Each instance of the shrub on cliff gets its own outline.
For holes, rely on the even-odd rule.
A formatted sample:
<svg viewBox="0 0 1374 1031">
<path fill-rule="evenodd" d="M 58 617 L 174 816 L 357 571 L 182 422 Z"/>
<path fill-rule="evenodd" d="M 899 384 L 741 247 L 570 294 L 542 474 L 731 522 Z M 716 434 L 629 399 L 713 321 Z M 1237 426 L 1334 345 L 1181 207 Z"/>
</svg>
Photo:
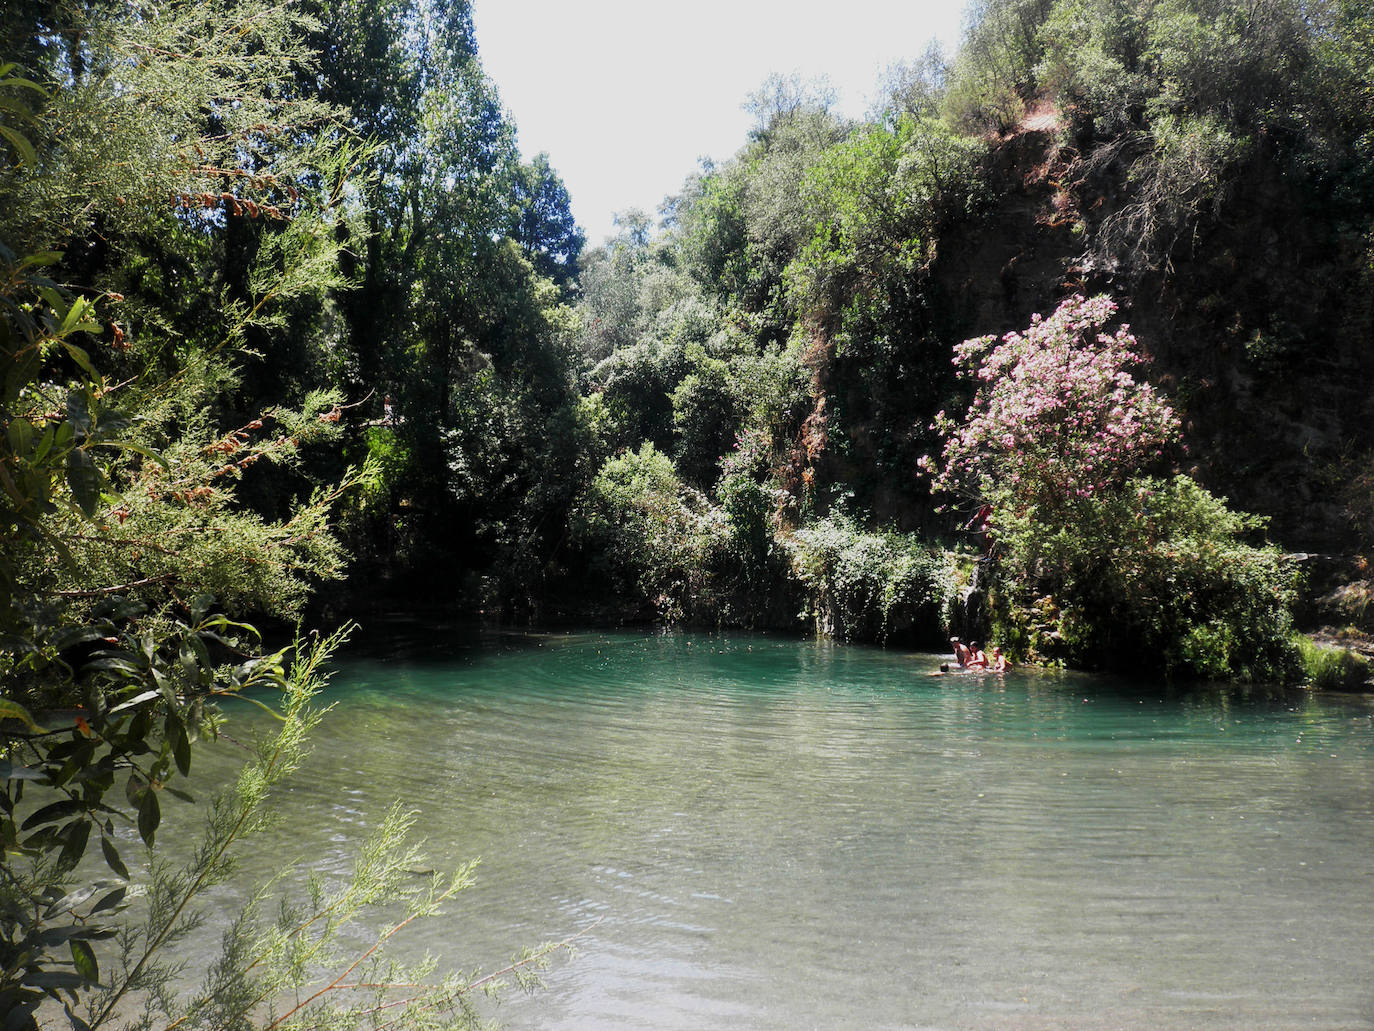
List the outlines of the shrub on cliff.
<svg viewBox="0 0 1374 1031">
<path fill-rule="evenodd" d="M 1297 670 L 1290 632 L 1296 573 L 1277 549 L 1245 543 L 1265 525 L 1263 519 L 1235 512 L 1186 476 L 1152 478 L 1151 468 L 1162 466 L 1178 429 L 1177 417 L 1162 396 L 1130 371 L 1145 364 L 1127 327 L 1103 331 L 1117 309 L 1109 299 L 1074 296 L 1047 318 L 1036 317 L 1026 332 L 966 341 L 955 349 L 955 362 L 975 383 L 973 399 L 959 420 L 941 414 L 935 422 L 946 438 L 941 457 L 922 461 L 938 491 L 967 500 L 980 511 L 989 543 L 996 613 L 1005 637 L 1020 650 L 1076 664 L 1169 672 L 1210 678 L 1287 679 Z"/>
</svg>

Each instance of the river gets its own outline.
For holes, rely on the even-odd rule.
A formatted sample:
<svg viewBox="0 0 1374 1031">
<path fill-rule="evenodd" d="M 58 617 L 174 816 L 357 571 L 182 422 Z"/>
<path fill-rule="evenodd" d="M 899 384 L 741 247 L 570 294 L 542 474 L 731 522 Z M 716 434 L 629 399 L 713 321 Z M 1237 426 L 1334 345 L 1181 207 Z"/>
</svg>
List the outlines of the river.
<svg viewBox="0 0 1374 1031">
<path fill-rule="evenodd" d="M 243 872 L 247 881 L 279 870 L 285 856 L 334 877 L 394 798 L 418 807 L 429 854 L 440 868 L 481 857 L 476 884 L 413 942 L 460 967 L 499 967 L 515 948 L 584 931 L 573 959 L 556 959 L 535 995 L 509 994 L 492 1015 L 510 1029 L 1247 1029 L 1374 1030 L 1374 703 L 1350 697 L 1191 691 L 1048 671 L 930 677 L 941 657 L 749 635 L 585 633 L 470 637 L 440 628 L 399 623 L 345 655 L 311 759 L 279 798 L 282 827 L 254 845 Z M 228 752 L 209 749 L 201 778 L 227 775 Z M 257 722 L 246 706 L 232 712 L 237 733 Z"/>
</svg>

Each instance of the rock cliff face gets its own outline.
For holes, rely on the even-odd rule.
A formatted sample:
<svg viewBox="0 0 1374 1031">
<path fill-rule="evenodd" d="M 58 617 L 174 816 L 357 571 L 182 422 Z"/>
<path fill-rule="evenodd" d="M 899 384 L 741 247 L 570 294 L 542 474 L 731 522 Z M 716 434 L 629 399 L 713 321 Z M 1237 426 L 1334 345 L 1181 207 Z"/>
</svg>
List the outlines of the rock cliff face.
<svg viewBox="0 0 1374 1031">
<path fill-rule="evenodd" d="M 1024 326 L 1033 312 L 1047 312 L 1069 292 L 1110 293 L 1153 362 L 1149 377 L 1167 392 L 1185 421 L 1186 470 L 1237 507 L 1271 516 L 1272 539 L 1298 551 L 1352 551 L 1362 544 L 1360 483 L 1374 462 L 1374 285 L 1367 227 L 1347 225 L 1309 189 L 1260 159 L 1257 172 L 1230 188 L 1223 207 L 1198 219 L 1188 238 L 1176 240 L 1156 267 L 1139 264 L 1128 254 L 1103 253 L 1102 226 L 1134 196 L 1124 166 L 1105 159 L 1091 162 L 1063 143 L 1054 112 L 1041 110 L 993 146 L 989 169 L 994 204 L 976 224 L 942 241 L 935 272 L 954 327 L 967 336 L 1003 332 Z"/>
<path fill-rule="evenodd" d="M 1068 293 L 1097 289 L 1083 281 L 1081 267 L 1083 240 L 1077 231 L 1077 199 L 1064 186 L 1071 158 L 1061 152 L 1058 142 L 1058 127 L 1052 115 L 1041 114 L 1027 121 L 1021 130 L 998 141 L 991 152 L 988 173 L 995 202 L 978 222 L 941 244 L 937 273 L 942 291 L 968 335 L 998 334 L 1026 327 L 1033 313 L 1050 311 Z"/>
</svg>

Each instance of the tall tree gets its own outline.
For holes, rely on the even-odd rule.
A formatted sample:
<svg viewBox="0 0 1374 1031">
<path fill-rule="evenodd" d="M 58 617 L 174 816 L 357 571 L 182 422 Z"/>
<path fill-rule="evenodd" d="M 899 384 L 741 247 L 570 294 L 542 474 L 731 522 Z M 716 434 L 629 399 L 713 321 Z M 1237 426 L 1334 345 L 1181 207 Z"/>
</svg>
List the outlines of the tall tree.
<svg viewBox="0 0 1374 1031">
<path fill-rule="evenodd" d="M 578 275 L 578 260 L 585 243 L 585 235 L 577 225 L 571 211 L 569 195 L 562 181 L 550 165 L 547 153 L 541 152 L 530 163 L 520 165 L 515 190 L 516 215 L 513 236 L 539 274 L 546 276 L 566 290 L 572 287 Z"/>
</svg>

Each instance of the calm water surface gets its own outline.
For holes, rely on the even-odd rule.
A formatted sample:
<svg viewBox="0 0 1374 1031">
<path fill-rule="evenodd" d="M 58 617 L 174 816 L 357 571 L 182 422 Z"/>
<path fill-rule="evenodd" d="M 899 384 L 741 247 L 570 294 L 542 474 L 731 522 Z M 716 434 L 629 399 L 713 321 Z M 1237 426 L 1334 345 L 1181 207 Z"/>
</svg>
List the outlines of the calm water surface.
<svg viewBox="0 0 1374 1031">
<path fill-rule="evenodd" d="M 748 636 L 584 634 L 487 638 L 476 646 L 433 630 L 398 626 L 386 645 L 357 646 L 328 693 L 336 708 L 316 735 L 315 754 L 281 799 L 282 828 L 255 846 L 250 878 L 297 856 L 327 875 L 345 870 L 355 846 L 396 798 L 420 808 L 428 851 L 440 868 L 480 856 L 478 883 L 415 942 L 466 967 L 498 968 L 517 947 L 587 931 L 573 960 L 556 960 L 535 996 L 508 995 L 494 1015 L 511 1029 L 1111 1029 L 1374 1029 L 1374 706 L 1333 697 L 1263 701 L 1042 673 L 930 677 L 940 657 Z M 236 710 L 239 730 L 255 718 Z"/>
</svg>

